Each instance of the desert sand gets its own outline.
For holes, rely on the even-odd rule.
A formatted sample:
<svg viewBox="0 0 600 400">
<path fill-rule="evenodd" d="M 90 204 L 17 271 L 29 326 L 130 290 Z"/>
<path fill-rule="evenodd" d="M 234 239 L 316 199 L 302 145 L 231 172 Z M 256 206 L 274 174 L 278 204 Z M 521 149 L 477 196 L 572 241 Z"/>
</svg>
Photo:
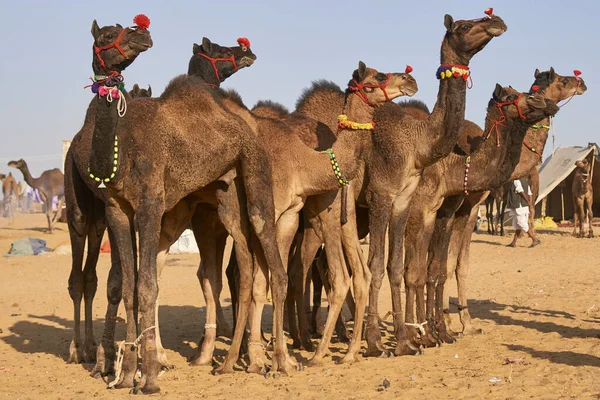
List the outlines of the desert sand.
<svg viewBox="0 0 600 400">
<path fill-rule="evenodd" d="M 177 367 L 159 377 L 162 392 L 154 397 L 172 398 L 257 399 L 297 398 L 306 399 L 436 398 L 525 399 L 600 398 L 600 303 L 598 288 L 600 262 L 599 239 L 578 239 L 571 237 L 569 229 L 540 231 L 541 246 L 530 249 L 524 238 L 516 249 L 504 247 L 511 238 L 476 234 L 472 245 L 469 290 L 469 307 L 476 326 L 486 334 L 464 337 L 455 344 L 425 350 L 425 355 L 380 359 L 365 358 L 353 365 L 338 365 L 334 363 L 345 352 L 346 344 L 334 343 L 324 365 L 275 378 L 246 374 L 242 368 L 232 375 L 212 376 L 210 367 L 190 367 L 185 360 L 196 352 L 204 321 L 204 301 L 196 277 L 199 255 L 171 255 L 161 281 L 160 319 L 162 336 L 170 361 Z M 107 390 L 105 381 L 89 377 L 90 364 L 66 365 L 73 324 L 72 304 L 66 289 L 71 265 L 70 255 L 49 255 L 0 258 L 0 398 L 14 399 L 129 398 L 127 390 Z M 59 224 L 53 236 L 44 233 L 45 215 L 39 214 L 18 214 L 13 223 L 0 218 L 0 252 L 7 253 L 13 240 L 23 237 L 35 237 L 47 240 L 50 249 L 68 240 L 67 224 Z M 99 285 L 94 308 L 94 329 L 97 342 L 101 338 L 106 302 L 106 280 L 111 256 L 102 253 L 98 267 Z M 382 291 L 380 308 L 383 313 L 391 308 L 387 281 Z M 228 347 L 229 340 L 220 337 L 215 360 L 220 363 Z M 225 288 L 222 298 L 227 317 L 231 317 L 229 292 Z M 297 360 L 305 363 L 310 354 L 303 351 L 289 350 Z M 388 332 L 383 340 L 391 350 L 391 322 L 386 321 Z M 116 340 L 124 339 L 124 323 L 119 323 Z M 504 364 L 504 357 L 522 360 L 517 364 Z M 270 333 L 270 318 L 265 318 L 264 329 Z M 391 385 L 385 389 L 380 387 L 385 377 Z M 454 329 L 459 329 L 458 315 L 454 314 Z M 449 293 L 456 302 L 456 288 Z M 118 316 L 125 317 L 122 308 Z"/>
</svg>

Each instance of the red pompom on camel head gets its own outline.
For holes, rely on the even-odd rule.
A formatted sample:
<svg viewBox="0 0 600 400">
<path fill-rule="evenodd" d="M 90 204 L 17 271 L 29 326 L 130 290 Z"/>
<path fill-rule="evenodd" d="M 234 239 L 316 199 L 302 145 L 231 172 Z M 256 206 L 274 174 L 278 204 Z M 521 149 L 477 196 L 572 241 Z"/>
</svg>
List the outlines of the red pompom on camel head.
<svg viewBox="0 0 600 400">
<path fill-rule="evenodd" d="M 409 65 L 407 65 L 405 71 L 406 74 L 410 74 L 413 70 L 413 67 Z"/>
<path fill-rule="evenodd" d="M 241 46 L 243 51 L 246 51 L 249 47 L 250 49 L 250 42 L 248 38 L 245 37 L 241 37 L 237 39 L 237 43 Z"/>
<path fill-rule="evenodd" d="M 136 26 L 140 29 L 144 29 L 144 30 L 148 29 L 148 28 L 150 24 L 150 19 L 145 15 L 143 14 L 139 14 L 134 17 L 133 21 Z"/>
</svg>

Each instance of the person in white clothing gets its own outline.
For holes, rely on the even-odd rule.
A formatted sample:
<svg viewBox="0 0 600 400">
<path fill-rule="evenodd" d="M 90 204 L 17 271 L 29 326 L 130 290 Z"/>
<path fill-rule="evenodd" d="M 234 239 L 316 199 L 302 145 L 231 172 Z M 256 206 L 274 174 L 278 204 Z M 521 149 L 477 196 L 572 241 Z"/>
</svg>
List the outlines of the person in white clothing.
<svg viewBox="0 0 600 400">
<path fill-rule="evenodd" d="M 513 240 L 508 246 L 511 247 L 516 247 L 516 243 L 519 237 L 521 237 L 524 231 L 532 240 L 532 244 L 528 247 L 534 247 L 540 244 L 540 240 L 536 237 L 535 233 L 529 229 L 528 223 L 529 217 L 529 206 L 532 201 L 532 193 L 526 177 L 513 181 L 507 195 L 507 208 L 509 208 L 509 213 L 513 218 L 513 222 L 512 224 L 516 231 Z"/>
</svg>

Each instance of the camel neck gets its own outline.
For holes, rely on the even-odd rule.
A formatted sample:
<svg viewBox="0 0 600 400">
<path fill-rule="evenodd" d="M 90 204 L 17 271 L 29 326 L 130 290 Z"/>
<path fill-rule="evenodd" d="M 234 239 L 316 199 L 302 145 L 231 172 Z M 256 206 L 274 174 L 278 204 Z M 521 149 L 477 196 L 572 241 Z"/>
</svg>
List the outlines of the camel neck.
<svg viewBox="0 0 600 400">
<path fill-rule="evenodd" d="M 475 152 L 471 158 L 472 171 L 474 171 L 474 177 L 479 177 L 481 178 L 469 179 L 469 190 L 486 190 L 500 186 L 509 181 L 523 153 L 523 140 L 532 122 L 519 119 L 506 119 L 504 126 L 498 125 L 498 138 L 495 137 L 496 133 L 494 126 L 500 115 L 500 113 L 496 105 L 491 105 L 488 109 L 484 133 L 492 132 L 488 139 L 482 143 L 481 147 Z M 501 147 L 496 147 L 498 142 Z"/>
<path fill-rule="evenodd" d="M 22 173 L 25 181 L 28 185 L 32 187 L 36 187 L 37 185 L 37 179 L 32 177 L 31 173 L 30 172 L 26 163 L 24 163 L 24 165 L 20 168 L 19 169 Z"/>
<path fill-rule="evenodd" d="M 373 121 L 374 107 L 370 105 L 365 103 L 357 94 L 351 94 L 347 97 L 342 114 L 346 115 L 350 121 L 361 123 L 369 123 Z"/>
<path fill-rule="evenodd" d="M 106 96 L 103 97 L 96 95 L 95 98 L 96 105 L 95 110 L 95 122 L 92 140 L 89 170 L 90 173 L 102 180 L 110 179 L 116 171 L 112 168 L 116 167 L 115 161 L 119 161 L 116 157 L 115 146 L 117 126 L 119 118 L 116 101 L 108 102 Z"/>
<path fill-rule="evenodd" d="M 512 173 L 509 180 L 515 180 L 527 175 L 531 170 L 541 162 L 539 154 L 542 154 L 549 135 L 549 129 L 545 128 L 550 124 L 549 118 L 546 118 L 536 124 L 539 128 L 530 127 L 527 132 L 523 141 L 527 146 L 529 148 L 523 148 L 521 154 L 518 164 Z M 528 149 L 535 149 L 535 153 Z"/>
</svg>

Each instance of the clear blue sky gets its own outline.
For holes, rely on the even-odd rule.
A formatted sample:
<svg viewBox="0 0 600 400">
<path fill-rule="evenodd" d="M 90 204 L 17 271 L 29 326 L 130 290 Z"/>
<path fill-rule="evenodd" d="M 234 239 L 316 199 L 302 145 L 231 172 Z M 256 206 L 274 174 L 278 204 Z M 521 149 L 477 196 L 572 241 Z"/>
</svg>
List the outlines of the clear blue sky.
<svg viewBox="0 0 600 400">
<path fill-rule="evenodd" d="M 444 33 L 443 16 L 449 12 L 456 20 L 483 17 L 483 10 L 491 6 L 506 23 L 509 31 L 494 40 L 470 62 L 475 87 L 467 93 L 467 118 L 481 125 L 484 121 L 485 107 L 496 82 L 526 91 L 531 85 L 535 68 L 546 70 L 552 65 L 559 74 L 570 75 L 574 69 L 580 69 L 588 87 L 587 94 L 576 98 L 560 111 L 555 121 L 556 145 L 586 145 L 588 141 L 600 141 L 597 128 L 590 118 L 593 106 L 600 104 L 596 89 L 600 84 L 595 66 L 600 66 L 597 40 L 600 3 L 589 0 L 569 2 L 555 0 L 535 1 L 395 1 L 221 1 L 32 1 L 3 2 L 0 18 L 0 47 L 3 54 L 0 77 L 0 113 L 2 140 L 0 147 L 0 172 L 16 171 L 6 166 L 8 159 L 26 158 L 35 177 L 47 168 L 61 167 L 61 139 L 71 139 L 80 128 L 92 93 L 83 89 L 91 75 L 92 43 L 90 29 L 93 18 L 102 26 L 118 22 L 125 26 L 130 25 L 134 15 L 145 12 L 150 18 L 154 47 L 140 56 L 124 74 L 128 89 L 134 82 L 144 86 L 151 84 L 155 95 L 159 95 L 172 77 L 186 72 L 194 41 L 200 44 L 203 35 L 222 45 L 235 45 L 236 37 L 247 36 L 258 59 L 254 65 L 241 71 L 225 82 L 224 87 L 238 89 L 249 108 L 259 99 L 273 99 L 292 109 L 299 94 L 313 79 L 326 78 L 344 86 L 360 60 L 382 71 L 403 71 L 406 64 L 412 64 L 420 89 L 416 96 L 433 107 L 439 85 L 434 75 L 439 63 L 439 46 Z"/>
</svg>

